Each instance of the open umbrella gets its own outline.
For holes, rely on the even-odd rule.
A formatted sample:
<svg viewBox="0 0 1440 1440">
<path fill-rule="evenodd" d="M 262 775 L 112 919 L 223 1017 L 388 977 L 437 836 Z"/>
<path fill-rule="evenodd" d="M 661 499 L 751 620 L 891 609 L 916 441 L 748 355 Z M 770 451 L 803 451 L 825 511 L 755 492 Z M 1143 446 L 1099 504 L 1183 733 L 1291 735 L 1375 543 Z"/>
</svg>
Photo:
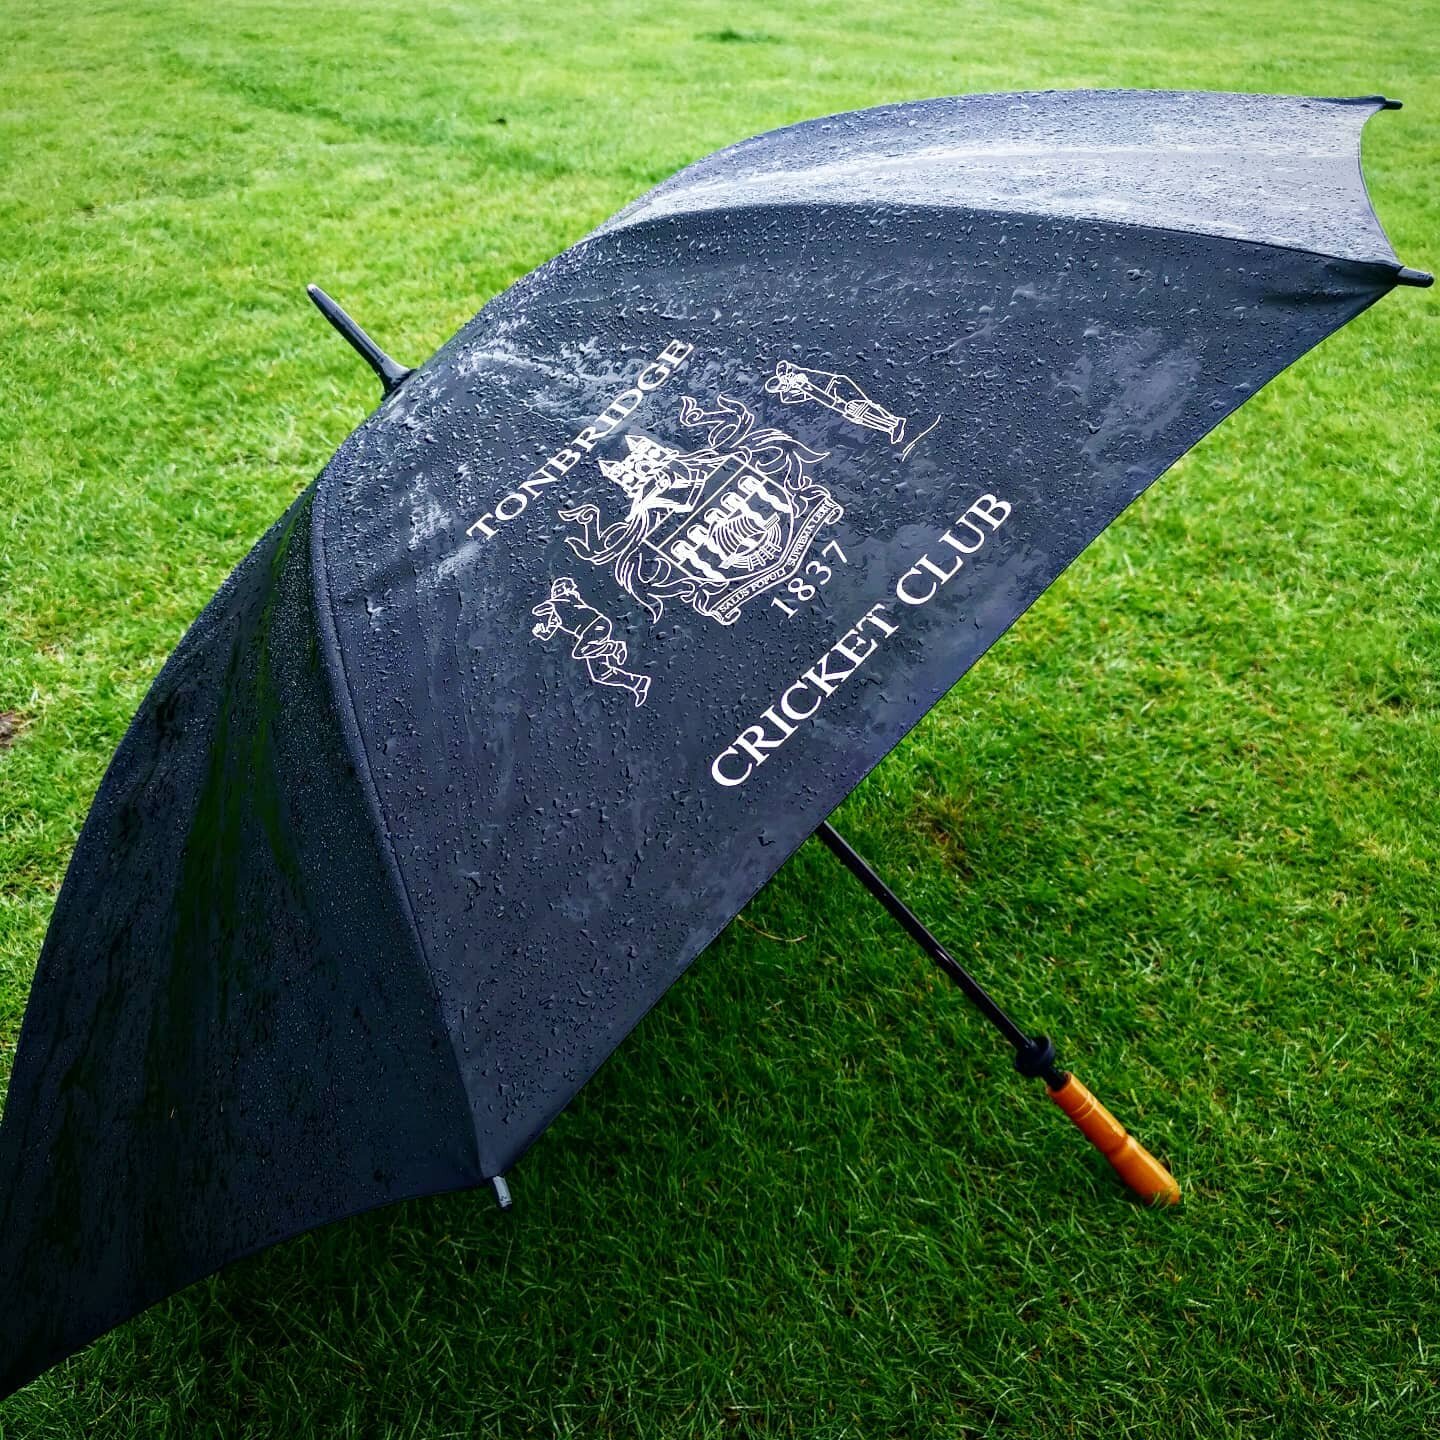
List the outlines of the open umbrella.
<svg viewBox="0 0 1440 1440">
<path fill-rule="evenodd" d="M 844 115 L 760 136 L 687 168 L 491 303 L 427 363 L 410 372 L 382 355 L 330 301 L 316 297 L 382 376 L 386 398 L 230 578 L 175 651 L 120 745 L 77 846 L 37 969 L 0 1133 L 0 1392 L 8 1391 L 141 1307 L 230 1260 L 314 1225 L 382 1203 L 501 1178 L 676 977 L 868 771 L 1105 526 L 1176 458 L 1289 362 L 1400 283 L 1429 283 L 1397 262 L 1366 199 L 1357 157 L 1362 123 L 1388 101 L 1119 92 L 964 97 Z M 831 845 L 946 967 L 1144 1194 L 1173 1199 L 1173 1183 L 947 955 L 854 853 L 826 829 Z"/>
</svg>

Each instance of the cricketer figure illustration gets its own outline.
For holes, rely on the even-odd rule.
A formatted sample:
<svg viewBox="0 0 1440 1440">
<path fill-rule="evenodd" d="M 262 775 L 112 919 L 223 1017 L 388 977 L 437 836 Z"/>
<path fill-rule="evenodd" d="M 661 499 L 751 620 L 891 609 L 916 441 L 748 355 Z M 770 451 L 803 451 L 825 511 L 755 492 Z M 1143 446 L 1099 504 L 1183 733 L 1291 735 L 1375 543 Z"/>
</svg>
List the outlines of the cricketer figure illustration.
<svg viewBox="0 0 1440 1440">
<path fill-rule="evenodd" d="M 853 424 L 885 434 L 893 446 L 901 444 L 905 437 L 906 420 L 875 402 L 848 376 L 798 366 L 782 359 L 776 363 L 775 371 L 766 381 L 765 389 L 786 404 L 817 403 Z"/>
<path fill-rule="evenodd" d="M 561 577 L 553 580 L 549 598 L 531 612 L 542 620 L 531 631 L 537 638 L 547 640 L 562 631 L 573 639 L 572 658 L 585 664 L 591 680 L 598 685 L 620 687 L 630 692 L 637 708 L 645 704 L 651 681 L 649 676 L 636 674 L 623 668 L 628 658 L 627 644 L 613 637 L 612 621 L 608 616 L 586 602 L 573 578 Z"/>
</svg>

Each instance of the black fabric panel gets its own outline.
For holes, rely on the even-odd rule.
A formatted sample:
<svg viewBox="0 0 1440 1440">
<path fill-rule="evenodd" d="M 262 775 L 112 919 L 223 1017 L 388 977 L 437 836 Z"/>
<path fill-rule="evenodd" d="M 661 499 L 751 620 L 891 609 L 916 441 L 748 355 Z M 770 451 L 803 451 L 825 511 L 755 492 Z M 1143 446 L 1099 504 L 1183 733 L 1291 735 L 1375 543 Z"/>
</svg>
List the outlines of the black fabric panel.
<svg viewBox="0 0 1440 1440">
<path fill-rule="evenodd" d="M 1392 271 L 1263 245 L 1109 223 L 837 204 L 669 217 L 598 235 L 514 287 L 425 365 L 351 439 L 320 483 L 318 507 L 335 622 L 370 764 L 467 1082 L 486 1172 L 505 1171 L 699 951 L 842 798 L 1123 508 L 1200 437 L 1286 365 L 1387 290 Z M 787 616 L 788 582 L 750 600 L 724 625 L 675 591 L 652 591 L 616 558 L 591 563 L 584 533 L 626 523 L 625 464 L 705 445 L 733 454 L 745 425 L 686 424 L 685 395 L 710 412 L 726 398 L 750 408 L 756 465 L 793 461 L 793 476 L 838 506 L 804 554 L 834 572 Z M 766 712 L 878 602 L 897 633 L 866 632 L 876 648 L 738 787 L 716 784 L 711 763 L 752 725 L 781 738 Z M 927 605 L 900 604 L 896 583 L 927 553 L 943 567 L 959 557 L 941 538 L 985 494 L 1011 510 Z M 522 487 L 675 342 L 694 349 L 552 483 Z M 840 376 L 875 403 L 847 414 L 814 402 L 786 403 L 770 385 L 782 362 Z M 562 600 L 559 630 L 534 613 L 568 579 L 590 609 Z M 819 694 L 814 685 L 791 700 L 807 711 Z"/>
<path fill-rule="evenodd" d="M 1360 166 L 1360 136 L 1367 119 L 1388 103 L 1376 96 L 1344 100 L 1285 95 L 1129 90 L 1065 90 L 955 96 L 884 106 L 811 120 L 762 134 L 707 156 L 664 181 L 605 223 L 602 231 L 675 212 L 835 201 L 902 208 L 916 205 L 1122 222 L 1131 226 L 1217 235 L 1347 259 L 1396 264 L 1396 258 L 1370 205 Z"/>
<path fill-rule="evenodd" d="M 0 1394 L 139 1309 L 230 1260 L 314 1225 L 399 1198 L 472 1184 L 480 1178 L 467 1110 L 449 1041 L 338 728 L 312 610 L 309 540 L 312 489 L 261 542 L 193 628 L 153 687 L 102 784 L 59 897 L 27 1011 L 0 1134 Z"/>
</svg>

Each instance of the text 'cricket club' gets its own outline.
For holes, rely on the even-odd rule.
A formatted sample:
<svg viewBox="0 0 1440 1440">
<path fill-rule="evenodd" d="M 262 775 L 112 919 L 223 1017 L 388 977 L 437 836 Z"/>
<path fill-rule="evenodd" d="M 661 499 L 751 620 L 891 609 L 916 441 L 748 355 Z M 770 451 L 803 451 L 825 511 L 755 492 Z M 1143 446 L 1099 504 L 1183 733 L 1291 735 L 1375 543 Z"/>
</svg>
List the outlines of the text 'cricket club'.
<svg viewBox="0 0 1440 1440">
<path fill-rule="evenodd" d="M 627 433 L 623 457 L 598 461 L 602 474 L 617 487 L 628 506 L 623 517 L 606 524 L 600 507 L 587 503 L 559 510 L 560 516 L 581 526 L 582 534 L 565 542 L 577 557 L 612 571 L 617 582 L 657 622 L 666 600 L 677 600 L 723 625 L 733 624 L 747 602 L 794 577 L 820 530 L 842 518 L 843 509 L 809 473 L 826 456 L 777 428 L 757 425 L 754 413 L 742 403 L 721 394 L 714 410 L 705 411 L 689 396 L 681 398 L 679 424 L 705 434 L 705 444 L 686 452 L 639 433 Z"/>
</svg>

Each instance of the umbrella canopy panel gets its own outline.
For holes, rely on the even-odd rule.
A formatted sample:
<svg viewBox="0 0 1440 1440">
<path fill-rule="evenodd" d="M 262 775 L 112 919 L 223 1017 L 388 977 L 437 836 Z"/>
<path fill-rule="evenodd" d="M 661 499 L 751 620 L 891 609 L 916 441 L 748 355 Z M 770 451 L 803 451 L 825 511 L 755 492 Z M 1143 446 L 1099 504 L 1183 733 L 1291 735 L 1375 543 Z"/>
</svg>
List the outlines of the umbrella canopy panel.
<svg viewBox="0 0 1440 1440">
<path fill-rule="evenodd" d="M 600 227 L 599 234 L 657 216 L 765 204 L 830 204 L 864 196 L 894 206 L 933 205 L 1001 213 L 1099 219 L 1261 242 L 1301 250 L 1393 264 L 1396 256 L 1364 195 L 1359 135 L 1370 114 L 1399 104 L 1377 96 L 1342 100 L 1244 94 L 1107 90 L 949 97 L 832 116 L 762 134 L 704 158 L 663 182 Z"/>
<path fill-rule="evenodd" d="M 110 766 L 67 873 L 32 990 L 11 1080 L 0 1152 L 0 1395 L 139 1309 L 237 1257 L 329 1220 L 411 1195 L 462 1187 L 482 1179 L 463 1090 L 429 976 L 418 963 L 396 883 L 344 736 L 315 625 L 310 556 L 312 487 L 241 565 L 168 661 Z"/>
<path fill-rule="evenodd" d="M 686 965 L 862 777 L 1106 525 L 1175 459 L 1285 365 L 1391 288 L 1399 270 L 1368 205 L 1357 163 L 1359 127 L 1380 103 L 1130 94 L 951 100 L 800 126 L 701 162 L 491 304 L 354 434 L 319 484 L 316 562 L 358 735 L 468 1089 L 485 1170 L 504 1171 Z"/>
</svg>

